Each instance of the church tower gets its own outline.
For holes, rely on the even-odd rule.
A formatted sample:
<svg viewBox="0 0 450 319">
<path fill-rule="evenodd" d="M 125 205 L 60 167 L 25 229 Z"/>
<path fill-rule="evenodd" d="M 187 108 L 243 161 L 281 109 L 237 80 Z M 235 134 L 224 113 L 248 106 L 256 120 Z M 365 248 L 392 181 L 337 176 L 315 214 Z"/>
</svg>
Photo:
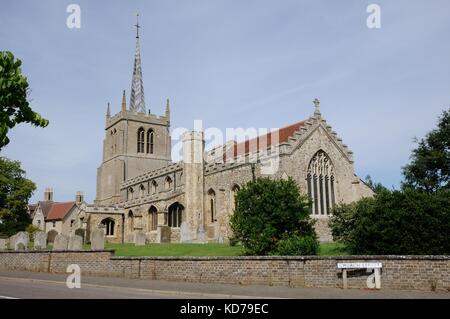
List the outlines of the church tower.
<svg viewBox="0 0 450 319">
<path fill-rule="evenodd" d="M 121 201 L 120 190 L 120 183 L 149 171 L 165 166 L 171 162 L 170 116 L 169 103 L 167 102 L 165 115 L 161 116 L 153 115 L 150 111 L 146 114 L 139 40 L 139 22 L 136 26 L 136 42 L 129 109 L 127 108 L 125 90 L 123 92 L 120 112 L 112 116 L 109 103 L 107 109 L 105 131 L 105 138 L 103 144 L 103 160 L 97 171 L 97 187 L 95 205 L 109 205 L 116 204 Z"/>
</svg>

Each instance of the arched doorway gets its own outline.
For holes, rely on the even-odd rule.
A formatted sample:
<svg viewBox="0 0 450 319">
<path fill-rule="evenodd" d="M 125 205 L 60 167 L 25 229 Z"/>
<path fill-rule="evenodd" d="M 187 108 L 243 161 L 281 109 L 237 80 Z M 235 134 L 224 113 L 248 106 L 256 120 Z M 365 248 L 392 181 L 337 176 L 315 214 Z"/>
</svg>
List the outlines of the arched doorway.
<svg viewBox="0 0 450 319">
<path fill-rule="evenodd" d="M 58 232 L 56 230 L 52 230 L 47 233 L 47 239 L 48 243 L 54 243 L 55 238 L 58 234 Z"/>
</svg>

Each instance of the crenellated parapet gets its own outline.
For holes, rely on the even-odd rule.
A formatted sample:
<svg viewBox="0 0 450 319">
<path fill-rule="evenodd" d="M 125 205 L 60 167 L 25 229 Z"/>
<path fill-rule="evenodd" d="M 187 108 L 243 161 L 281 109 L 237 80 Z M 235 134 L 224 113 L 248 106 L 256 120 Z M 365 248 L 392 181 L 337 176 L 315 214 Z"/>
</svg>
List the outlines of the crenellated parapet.
<svg viewBox="0 0 450 319">
<path fill-rule="evenodd" d="M 113 126 L 119 122 L 123 120 L 131 120 L 135 122 L 142 122 L 147 124 L 151 124 L 167 126 L 170 122 L 169 114 L 160 116 L 153 114 L 138 113 L 127 110 L 122 111 L 113 116 L 107 118 L 106 125 L 106 130 Z"/>
</svg>

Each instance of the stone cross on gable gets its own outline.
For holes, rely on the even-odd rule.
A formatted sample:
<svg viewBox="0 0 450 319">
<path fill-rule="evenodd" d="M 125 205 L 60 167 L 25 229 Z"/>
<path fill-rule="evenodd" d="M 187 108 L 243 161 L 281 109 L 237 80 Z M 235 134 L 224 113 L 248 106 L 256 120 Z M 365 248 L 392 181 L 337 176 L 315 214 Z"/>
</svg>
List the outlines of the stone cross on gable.
<svg viewBox="0 0 450 319">
<path fill-rule="evenodd" d="M 314 114 L 319 114 L 320 116 L 320 102 L 318 98 L 315 98 L 313 102 L 315 107 L 315 111 Z"/>
</svg>

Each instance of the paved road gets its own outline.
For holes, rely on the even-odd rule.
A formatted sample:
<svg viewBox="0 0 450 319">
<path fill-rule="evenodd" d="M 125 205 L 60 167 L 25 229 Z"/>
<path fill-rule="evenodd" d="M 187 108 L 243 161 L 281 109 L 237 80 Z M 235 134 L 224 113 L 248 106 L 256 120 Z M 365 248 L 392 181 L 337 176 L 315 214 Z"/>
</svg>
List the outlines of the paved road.
<svg viewBox="0 0 450 319">
<path fill-rule="evenodd" d="M 326 288 L 297 288 L 266 286 L 251 286 L 174 282 L 117 278 L 82 276 L 80 289 L 69 289 L 66 285 L 66 275 L 62 274 L 35 273 L 30 272 L 9 271 L 0 273 L 0 298 L 50 298 L 54 299 L 63 298 L 93 298 L 97 299 L 124 298 L 156 298 L 160 299 L 171 298 L 273 298 L 304 298 L 309 299 L 332 298 L 361 298 L 365 299 L 380 298 L 439 298 L 450 299 L 450 293 L 443 292 L 437 293 L 432 292 L 402 291 L 387 290 L 373 291 L 351 289 L 347 290 Z"/>
</svg>

